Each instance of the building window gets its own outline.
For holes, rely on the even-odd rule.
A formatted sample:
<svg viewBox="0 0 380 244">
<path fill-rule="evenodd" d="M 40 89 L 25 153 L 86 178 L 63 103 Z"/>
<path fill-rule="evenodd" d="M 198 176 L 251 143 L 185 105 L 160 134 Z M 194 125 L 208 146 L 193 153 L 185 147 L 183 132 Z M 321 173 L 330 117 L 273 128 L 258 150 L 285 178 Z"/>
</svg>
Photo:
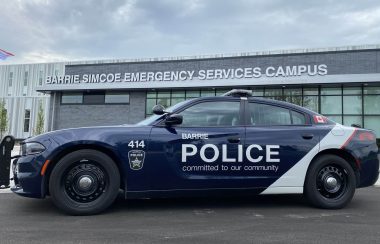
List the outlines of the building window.
<svg viewBox="0 0 380 244">
<path fill-rule="evenodd" d="M 39 73 L 39 86 L 42 86 L 43 82 L 43 73 L 42 69 Z"/>
<path fill-rule="evenodd" d="M 376 134 L 378 139 L 380 136 L 380 127 L 379 123 L 380 119 L 380 116 L 364 116 L 364 126 L 366 129 L 370 129 L 374 131 Z"/>
<path fill-rule="evenodd" d="M 351 115 L 358 114 L 362 114 L 362 96 L 360 95 L 352 95 L 350 96 L 343 96 L 343 114 L 353 114 Z"/>
<path fill-rule="evenodd" d="M 172 91 L 171 96 L 171 105 L 173 105 L 186 100 L 186 92 L 182 90 L 180 91 Z"/>
<path fill-rule="evenodd" d="M 264 96 L 264 88 L 253 88 L 252 91 L 252 95 L 256 97 L 260 97 Z"/>
<path fill-rule="evenodd" d="M 321 95 L 342 95 L 342 89 L 339 85 L 339 87 L 322 87 L 321 90 Z"/>
<path fill-rule="evenodd" d="M 199 96 L 204 97 L 216 96 L 215 95 L 215 91 L 216 93 L 215 89 L 202 89 L 201 91 L 201 95 Z"/>
<path fill-rule="evenodd" d="M 180 90 L 164 91 L 158 90 L 160 91 L 155 91 L 147 92 L 146 109 L 146 116 L 152 115 L 152 109 L 154 105 L 159 104 L 163 105 L 164 107 L 168 107 L 176 104 L 185 100 L 194 98 L 212 96 L 217 96 L 221 95 L 232 89 L 225 88 L 221 89 L 216 89 L 206 88 L 204 89 L 198 89 Z"/>
<path fill-rule="evenodd" d="M 324 115 L 328 117 L 330 119 L 338 123 L 343 123 L 343 117 L 342 119 L 343 111 L 343 107 L 342 86 L 340 85 L 338 86 L 331 86 L 321 87 L 320 90 L 320 108 L 319 112 Z"/>
<path fill-rule="evenodd" d="M 24 86 L 28 86 L 28 80 L 29 72 L 27 71 L 25 71 L 24 76 Z"/>
<path fill-rule="evenodd" d="M 130 97 L 129 93 L 123 92 L 121 92 L 107 91 L 105 95 L 105 103 L 108 104 L 129 104 Z"/>
<path fill-rule="evenodd" d="M 303 95 L 312 96 L 317 96 L 319 95 L 319 91 L 318 87 L 304 87 L 303 90 Z"/>
<path fill-rule="evenodd" d="M 26 70 L 24 74 L 23 89 L 23 96 L 26 96 L 28 92 L 28 84 L 29 72 L 27 71 Z"/>
<path fill-rule="evenodd" d="M 361 114 L 360 116 L 354 116 L 348 115 L 350 116 L 344 115 L 343 118 L 344 124 L 350 126 L 354 124 L 357 125 L 362 126 L 363 122 L 362 123 L 362 118 Z"/>
<path fill-rule="evenodd" d="M 152 111 L 153 105 L 154 107 L 157 103 L 156 102 L 156 98 L 150 98 L 148 97 L 146 101 L 146 114 L 147 116 L 152 115 Z"/>
<path fill-rule="evenodd" d="M 343 95 L 361 95 L 362 91 L 361 87 L 343 87 Z"/>
<path fill-rule="evenodd" d="M 200 96 L 200 90 L 187 90 L 186 93 L 186 99 L 195 98 L 201 97 Z"/>
<path fill-rule="evenodd" d="M 171 106 L 171 92 L 169 91 L 161 91 L 163 92 L 158 92 L 157 95 L 157 104 L 159 104 L 165 107 L 166 108 Z"/>
<path fill-rule="evenodd" d="M 280 88 L 266 88 L 264 92 L 264 95 L 266 98 L 278 100 L 283 100 L 283 98 L 282 89 Z"/>
<path fill-rule="evenodd" d="M 284 94 L 284 98 L 283 100 L 288 102 L 302 106 L 302 88 L 285 88 L 283 94 Z"/>
<path fill-rule="evenodd" d="M 378 86 L 366 86 L 364 87 L 363 88 L 363 105 L 364 119 L 363 117 L 364 128 L 371 129 L 376 133 L 378 139 L 380 136 L 380 122 L 379 124 L 380 118 L 380 87 Z"/>
<path fill-rule="evenodd" d="M 61 99 L 61 103 L 64 104 L 79 104 L 83 103 L 83 94 L 81 93 L 63 93 Z"/>
<path fill-rule="evenodd" d="M 24 132 L 29 132 L 30 128 L 30 109 L 26 109 L 24 115 Z"/>
<path fill-rule="evenodd" d="M 368 95 L 364 97 L 364 114 L 367 115 L 373 115 L 380 114 L 380 95 Z"/>
<path fill-rule="evenodd" d="M 11 72 L 9 73 L 8 86 L 11 87 L 12 87 L 13 83 L 13 72 Z"/>
<path fill-rule="evenodd" d="M 7 88 L 8 92 L 8 96 L 11 96 L 12 94 L 12 92 L 13 88 L 12 90 L 13 82 L 13 72 L 11 72 L 9 73 L 8 84 L 8 90 Z"/>
<path fill-rule="evenodd" d="M 303 96 L 303 107 L 307 108 L 313 111 L 318 112 L 319 110 L 319 96 Z"/>
<path fill-rule="evenodd" d="M 128 92 L 108 91 L 107 92 L 101 91 L 93 91 L 89 92 L 64 92 L 61 97 L 61 104 L 85 104 L 89 105 L 102 104 L 129 104 L 130 100 L 130 95 Z"/>
<path fill-rule="evenodd" d="M 340 96 L 321 96 L 321 113 L 324 115 L 342 114 L 342 97 Z"/>
<path fill-rule="evenodd" d="M 366 86 L 365 88 L 364 86 L 363 92 L 364 94 L 369 95 L 379 95 L 380 93 L 380 87 L 376 86 L 378 87 L 374 87 Z"/>
<path fill-rule="evenodd" d="M 104 104 L 105 102 L 105 92 L 87 92 L 83 94 L 83 103 L 86 104 Z"/>
</svg>

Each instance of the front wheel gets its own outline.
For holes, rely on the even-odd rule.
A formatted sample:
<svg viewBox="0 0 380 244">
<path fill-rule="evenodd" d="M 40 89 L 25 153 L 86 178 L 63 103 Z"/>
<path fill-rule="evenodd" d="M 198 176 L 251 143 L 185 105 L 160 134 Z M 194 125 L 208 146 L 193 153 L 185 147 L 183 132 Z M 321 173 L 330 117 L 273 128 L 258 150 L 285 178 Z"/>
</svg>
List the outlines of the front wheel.
<svg viewBox="0 0 380 244">
<path fill-rule="evenodd" d="M 50 176 L 49 187 L 50 194 L 55 205 L 66 213 L 74 215 L 85 215 L 96 214 L 104 210 L 112 204 L 117 196 L 120 185 L 120 175 L 117 166 L 110 157 L 103 153 L 95 150 L 86 149 L 73 152 L 63 157 L 53 169 Z"/>
<path fill-rule="evenodd" d="M 310 167 L 307 174 L 304 187 L 304 194 L 311 204 L 317 207 L 331 209 L 337 209 L 345 207 L 351 200 L 355 192 L 356 184 L 356 177 L 353 169 L 349 163 L 342 158 L 335 155 L 324 155 L 316 159 Z"/>
</svg>

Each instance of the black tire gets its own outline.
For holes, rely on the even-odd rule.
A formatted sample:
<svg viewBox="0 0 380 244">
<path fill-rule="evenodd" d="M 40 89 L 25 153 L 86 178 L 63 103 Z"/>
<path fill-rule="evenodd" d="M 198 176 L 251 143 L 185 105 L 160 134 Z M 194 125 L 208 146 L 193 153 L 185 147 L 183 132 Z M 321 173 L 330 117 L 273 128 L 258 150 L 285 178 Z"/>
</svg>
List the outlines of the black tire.
<svg viewBox="0 0 380 244">
<path fill-rule="evenodd" d="M 73 152 L 63 157 L 54 167 L 50 176 L 49 187 L 50 194 L 54 203 L 58 208 L 71 215 L 88 215 L 97 214 L 103 211 L 113 203 L 118 194 L 120 186 L 120 174 L 116 165 L 112 159 L 104 153 L 95 150 L 86 149 Z"/>
<path fill-rule="evenodd" d="M 310 165 L 305 181 L 304 190 L 304 194 L 310 203 L 316 207 L 328 209 L 339 209 L 344 207 L 352 200 L 356 187 L 356 178 L 355 173 L 351 165 L 347 161 L 340 157 L 335 155 L 324 155 L 319 157 Z"/>
</svg>

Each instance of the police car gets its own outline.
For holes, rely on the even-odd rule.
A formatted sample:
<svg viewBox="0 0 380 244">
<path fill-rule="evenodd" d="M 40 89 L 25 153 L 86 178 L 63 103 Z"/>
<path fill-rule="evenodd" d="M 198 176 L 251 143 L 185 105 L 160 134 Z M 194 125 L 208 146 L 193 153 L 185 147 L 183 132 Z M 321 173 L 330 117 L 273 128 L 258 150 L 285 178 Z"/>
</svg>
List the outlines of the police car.
<svg viewBox="0 0 380 244">
<path fill-rule="evenodd" d="M 21 145 L 21 155 L 14 163 L 14 177 L 15 185 L 12 189 L 14 193 L 27 197 L 40 198 L 50 196 L 55 205 L 67 213 L 75 215 L 95 214 L 104 210 L 112 204 L 121 189 L 127 199 L 141 198 L 250 195 L 257 194 L 304 194 L 312 205 L 323 208 L 335 209 L 344 207 L 351 201 L 356 188 L 371 186 L 376 182 L 379 172 L 378 148 L 375 134 L 370 130 L 340 125 L 317 113 L 289 103 L 252 97 L 252 92 L 245 90 L 233 90 L 220 97 L 203 97 L 181 102 L 165 110 L 162 106 L 156 105 L 153 110 L 154 115 L 135 125 L 108 126 L 58 130 L 27 139 Z"/>
</svg>

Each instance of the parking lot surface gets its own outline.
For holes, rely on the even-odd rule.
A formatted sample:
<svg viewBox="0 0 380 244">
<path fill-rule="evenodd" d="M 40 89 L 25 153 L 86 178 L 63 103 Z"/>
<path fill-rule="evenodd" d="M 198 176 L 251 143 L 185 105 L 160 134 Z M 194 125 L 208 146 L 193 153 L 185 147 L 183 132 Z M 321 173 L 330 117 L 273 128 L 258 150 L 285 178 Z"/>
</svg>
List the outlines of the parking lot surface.
<svg viewBox="0 0 380 244">
<path fill-rule="evenodd" d="M 380 188 L 376 187 L 358 189 L 352 202 L 347 208 L 340 210 L 323 210 L 310 207 L 301 196 L 267 196 L 231 198 L 194 198 L 190 199 L 130 200 L 126 201 L 121 198 L 105 213 L 95 216 L 68 216 L 58 211 L 49 198 L 44 200 L 23 198 L 10 193 L 0 193 L 0 243 L 162 243 L 282 243 L 286 242 L 297 243 L 377 243 L 380 239 Z"/>
</svg>

